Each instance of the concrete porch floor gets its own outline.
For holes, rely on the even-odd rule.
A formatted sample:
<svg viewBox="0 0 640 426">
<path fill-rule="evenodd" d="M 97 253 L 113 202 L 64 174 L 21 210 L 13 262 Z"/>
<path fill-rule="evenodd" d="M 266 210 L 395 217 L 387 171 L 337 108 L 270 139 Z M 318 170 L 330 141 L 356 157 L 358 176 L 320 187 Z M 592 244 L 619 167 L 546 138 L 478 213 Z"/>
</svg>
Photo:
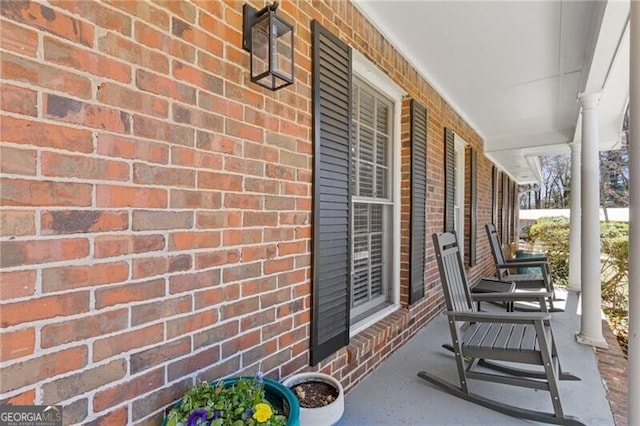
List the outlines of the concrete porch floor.
<svg viewBox="0 0 640 426">
<path fill-rule="evenodd" d="M 387 425 L 498 425 L 535 424 L 529 421 L 516 419 L 449 395 L 417 376 L 418 371 L 426 371 L 459 385 L 454 356 L 440 347 L 442 343 L 450 343 L 450 334 L 444 317 L 439 315 L 385 361 L 377 369 L 348 392 L 345 399 L 345 413 L 338 426 Z M 594 349 L 577 343 L 575 339 L 575 332 L 579 329 L 578 298 L 574 292 L 558 294 L 566 301 L 565 313 L 553 313 L 552 325 L 563 369 L 580 377 L 581 381 L 560 381 L 561 399 L 565 413 L 576 417 L 587 425 L 615 425 L 597 364 Z M 489 398 L 535 410 L 552 411 L 549 393 L 545 392 L 473 380 L 469 383 L 473 392 Z M 483 310 L 498 309 L 483 303 Z"/>
</svg>

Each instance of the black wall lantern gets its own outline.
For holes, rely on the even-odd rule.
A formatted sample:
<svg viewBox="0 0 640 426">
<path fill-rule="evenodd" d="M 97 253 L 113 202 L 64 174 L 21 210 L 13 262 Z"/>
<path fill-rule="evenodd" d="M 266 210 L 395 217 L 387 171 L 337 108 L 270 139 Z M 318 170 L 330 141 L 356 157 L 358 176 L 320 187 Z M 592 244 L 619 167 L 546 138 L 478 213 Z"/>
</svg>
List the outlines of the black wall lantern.
<svg viewBox="0 0 640 426">
<path fill-rule="evenodd" d="M 250 65 L 251 81 L 257 84 L 272 90 L 277 90 L 293 83 L 294 75 L 294 65 L 293 26 L 275 14 L 279 3 L 275 2 L 258 11 L 254 8 L 246 4 L 243 7 L 243 48 L 250 52 Z"/>
</svg>

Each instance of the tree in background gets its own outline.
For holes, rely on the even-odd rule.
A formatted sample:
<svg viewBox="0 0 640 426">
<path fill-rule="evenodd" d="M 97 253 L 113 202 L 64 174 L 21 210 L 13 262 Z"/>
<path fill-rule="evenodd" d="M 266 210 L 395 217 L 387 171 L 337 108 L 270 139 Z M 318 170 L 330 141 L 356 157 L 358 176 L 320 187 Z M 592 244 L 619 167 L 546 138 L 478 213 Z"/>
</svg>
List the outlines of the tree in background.
<svg viewBox="0 0 640 426">
<path fill-rule="evenodd" d="M 529 184 L 519 186 L 521 209 L 556 209 L 569 208 L 570 202 L 571 169 L 570 167 L 570 155 L 554 155 L 540 158 L 542 182 L 540 186 Z M 628 165 L 629 110 L 627 110 L 623 124 L 620 148 L 615 150 L 605 151 L 600 151 L 600 200 L 605 216 L 604 220 L 608 222 L 607 207 L 628 207 L 629 172 Z"/>
<path fill-rule="evenodd" d="M 541 167 L 544 170 L 542 174 L 543 178 L 543 185 L 545 189 L 543 208 L 566 208 L 569 204 L 569 198 L 571 178 L 571 166 L 570 157 L 566 155 L 556 155 L 545 157 L 541 159 Z"/>
<path fill-rule="evenodd" d="M 600 202 L 605 215 L 605 221 L 608 222 L 607 207 L 628 207 L 629 178 L 628 161 L 629 163 L 628 150 L 629 124 L 629 110 L 627 110 L 623 124 L 623 129 L 621 137 L 621 148 L 617 150 L 607 151 L 600 152 L 600 172 L 601 176 L 600 187 Z"/>
<path fill-rule="evenodd" d="M 519 190 L 522 195 L 520 201 L 520 207 L 523 209 L 532 209 L 567 208 L 569 204 L 570 182 L 571 178 L 570 171 L 570 157 L 566 155 L 554 155 L 552 156 L 540 157 L 542 184 L 539 186 L 531 184 L 519 186 Z"/>
<path fill-rule="evenodd" d="M 518 185 L 518 189 L 520 196 L 520 209 L 536 209 L 539 204 L 539 197 L 540 197 L 538 184 L 524 184 Z"/>
</svg>

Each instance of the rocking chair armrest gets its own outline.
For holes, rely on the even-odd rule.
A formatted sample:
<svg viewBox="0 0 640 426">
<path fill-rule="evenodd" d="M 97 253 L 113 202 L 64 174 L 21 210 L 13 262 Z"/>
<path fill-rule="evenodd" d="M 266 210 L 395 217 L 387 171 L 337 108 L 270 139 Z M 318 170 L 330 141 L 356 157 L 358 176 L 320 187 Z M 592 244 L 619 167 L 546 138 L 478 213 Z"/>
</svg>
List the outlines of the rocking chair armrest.
<svg viewBox="0 0 640 426">
<path fill-rule="evenodd" d="M 483 276 L 477 281 L 481 281 L 500 282 L 504 282 L 504 280 L 502 280 L 499 278 L 492 276 Z"/>
<path fill-rule="evenodd" d="M 528 292 L 490 293 L 472 293 L 471 297 L 475 301 L 537 301 L 544 303 L 545 299 L 550 298 L 552 293 L 545 291 L 530 291 Z"/>
<path fill-rule="evenodd" d="M 543 262 L 548 262 L 548 257 L 545 255 L 541 255 L 537 256 L 534 256 L 518 258 L 508 259 L 507 262 L 512 262 L 517 263 L 530 261 Z"/>
<path fill-rule="evenodd" d="M 512 300 L 511 295 L 516 293 L 498 292 L 493 293 L 471 293 L 471 297 L 473 301 L 478 302 L 496 302 L 508 300 Z"/>
<path fill-rule="evenodd" d="M 534 267 L 538 267 L 543 268 L 548 267 L 548 261 L 532 261 L 527 259 L 527 261 L 519 262 L 506 261 L 506 262 L 496 264 L 497 267 L 505 268 L 509 268 Z"/>
<path fill-rule="evenodd" d="M 551 314 L 547 312 L 532 312 L 522 313 L 520 312 L 502 313 L 450 311 L 445 311 L 446 315 L 456 321 L 485 322 L 500 323 L 529 324 L 540 321 L 547 321 L 551 320 Z"/>
</svg>

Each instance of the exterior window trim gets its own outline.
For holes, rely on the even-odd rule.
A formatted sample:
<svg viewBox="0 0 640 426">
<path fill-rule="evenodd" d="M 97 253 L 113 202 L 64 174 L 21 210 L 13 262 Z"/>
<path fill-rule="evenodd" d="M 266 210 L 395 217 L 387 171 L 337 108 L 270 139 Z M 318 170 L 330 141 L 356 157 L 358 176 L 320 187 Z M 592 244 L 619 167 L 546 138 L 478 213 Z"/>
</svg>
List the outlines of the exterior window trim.
<svg viewBox="0 0 640 426">
<path fill-rule="evenodd" d="M 401 133 L 402 99 L 406 93 L 374 64 L 369 61 L 366 57 L 352 48 L 352 78 L 359 78 L 387 97 L 393 104 L 393 132 L 392 136 L 391 163 L 392 168 L 391 187 L 392 197 L 390 201 L 392 205 L 392 224 L 391 247 L 401 247 L 400 217 L 401 213 L 400 197 L 401 185 Z M 350 325 L 350 337 L 354 336 L 400 308 L 400 249 L 391 250 L 392 262 L 390 305 L 367 317 Z"/>
<path fill-rule="evenodd" d="M 454 190 L 455 192 L 455 200 L 454 204 L 457 209 L 453 208 L 456 216 L 454 222 L 459 225 L 455 230 L 458 236 L 460 253 L 465 253 L 464 249 L 465 212 L 465 155 L 465 151 L 468 144 L 464 139 L 454 132 L 454 152 L 456 165 Z"/>
</svg>

